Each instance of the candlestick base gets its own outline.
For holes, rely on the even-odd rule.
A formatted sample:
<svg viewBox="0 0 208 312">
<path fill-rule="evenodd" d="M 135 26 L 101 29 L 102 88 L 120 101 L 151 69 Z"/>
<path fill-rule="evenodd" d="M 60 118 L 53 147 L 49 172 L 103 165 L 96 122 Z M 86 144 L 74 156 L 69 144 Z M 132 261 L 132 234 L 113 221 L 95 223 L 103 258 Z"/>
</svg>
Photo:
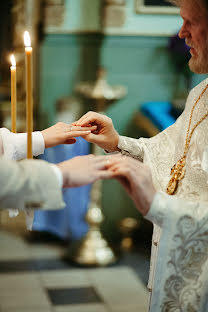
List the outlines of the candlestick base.
<svg viewBox="0 0 208 312">
<path fill-rule="evenodd" d="M 114 253 L 100 233 L 99 230 L 91 228 L 84 239 L 74 243 L 72 243 L 72 245 L 68 252 L 69 252 L 69 259 L 73 261 L 75 263 L 82 266 L 104 266 L 115 263 L 117 259 L 117 258 Z"/>
<path fill-rule="evenodd" d="M 88 232 L 84 238 L 71 244 L 70 248 L 69 248 L 67 257 L 73 262 L 82 266 L 105 266 L 114 263 L 117 259 L 117 258 L 114 252 L 102 235 L 100 231 L 99 225 L 103 219 L 101 211 L 99 207 L 95 206 L 91 206 L 91 207 L 88 211 L 87 216 L 87 220 L 90 225 Z"/>
</svg>

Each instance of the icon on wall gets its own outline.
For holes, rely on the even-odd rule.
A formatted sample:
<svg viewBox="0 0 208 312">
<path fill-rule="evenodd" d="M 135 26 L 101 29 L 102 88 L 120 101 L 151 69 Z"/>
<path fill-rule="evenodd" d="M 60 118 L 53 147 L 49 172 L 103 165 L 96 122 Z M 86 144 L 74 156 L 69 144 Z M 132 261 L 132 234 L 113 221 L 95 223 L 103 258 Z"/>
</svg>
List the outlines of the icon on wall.
<svg viewBox="0 0 208 312">
<path fill-rule="evenodd" d="M 169 3 L 165 0 L 135 0 L 135 3 L 136 13 L 143 14 L 179 14 L 179 8 L 176 7 L 170 3 Z"/>
</svg>

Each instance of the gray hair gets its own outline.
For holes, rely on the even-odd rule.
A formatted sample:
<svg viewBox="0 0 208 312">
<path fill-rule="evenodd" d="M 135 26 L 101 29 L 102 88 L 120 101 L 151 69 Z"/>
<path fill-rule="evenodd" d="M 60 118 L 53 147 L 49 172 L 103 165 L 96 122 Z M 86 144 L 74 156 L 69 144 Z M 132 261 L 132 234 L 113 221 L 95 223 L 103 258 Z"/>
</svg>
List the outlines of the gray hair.
<svg viewBox="0 0 208 312">
<path fill-rule="evenodd" d="M 171 4 L 178 6 L 179 8 L 183 0 L 166 0 L 166 2 L 173 3 Z M 199 1 L 200 2 L 201 1 L 201 3 L 208 11 L 208 0 L 202 0 L 197 0 L 197 3 Z"/>
</svg>

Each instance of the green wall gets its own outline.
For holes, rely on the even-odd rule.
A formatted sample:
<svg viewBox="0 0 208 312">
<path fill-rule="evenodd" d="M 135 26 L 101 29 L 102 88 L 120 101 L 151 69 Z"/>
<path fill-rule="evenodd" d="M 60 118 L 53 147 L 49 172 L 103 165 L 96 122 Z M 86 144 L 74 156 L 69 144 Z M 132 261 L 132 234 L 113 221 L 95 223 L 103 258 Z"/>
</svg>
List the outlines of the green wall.
<svg viewBox="0 0 208 312">
<path fill-rule="evenodd" d="M 108 109 L 107 113 L 113 120 L 118 131 L 124 133 L 127 124 L 133 113 L 139 106 L 142 102 L 152 100 L 168 100 L 172 98 L 174 76 L 172 70 L 166 50 L 167 39 L 163 37 L 113 36 L 106 37 L 102 40 L 100 35 L 92 34 L 94 35 L 47 35 L 42 45 L 41 52 L 41 72 L 40 77 L 41 105 L 41 109 L 43 113 L 47 114 L 49 124 L 53 123 L 55 118 L 55 106 L 56 100 L 60 97 L 72 94 L 76 84 L 81 81 L 94 80 L 96 68 L 99 59 L 101 64 L 108 70 L 108 82 L 113 85 L 116 84 L 121 84 L 128 87 L 128 95 L 122 100 L 115 103 Z M 98 48 L 102 43 L 102 49 Z"/>
<path fill-rule="evenodd" d="M 94 81 L 98 54 L 97 50 L 99 49 L 101 39 L 99 34 L 95 34 L 91 35 L 50 35 L 46 36 L 42 44 L 40 54 L 40 109 L 45 121 L 44 126 L 54 123 L 55 117 L 55 106 L 57 99 L 63 96 L 68 96 L 72 94 L 75 86 L 78 82 L 91 80 Z"/>
</svg>

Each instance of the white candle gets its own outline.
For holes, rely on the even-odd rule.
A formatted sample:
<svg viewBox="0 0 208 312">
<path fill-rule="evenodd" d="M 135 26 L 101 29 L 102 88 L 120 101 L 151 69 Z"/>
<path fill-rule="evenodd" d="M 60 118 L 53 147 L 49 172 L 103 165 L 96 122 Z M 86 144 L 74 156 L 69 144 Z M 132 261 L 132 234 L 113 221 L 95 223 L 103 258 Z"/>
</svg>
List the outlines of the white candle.
<svg viewBox="0 0 208 312">
<path fill-rule="evenodd" d="M 30 36 L 29 34 L 26 30 L 24 34 L 25 54 L 26 74 L 26 113 L 27 133 L 27 158 L 32 158 L 32 141 L 33 121 L 33 90 L 32 69 L 32 50 Z"/>
<path fill-rule="evenodd" d="M 11 62 L 12 66 L 10 67 L 11 77 L 11 131 L 14 133 L 16 133 L 16 63 L 14 55 L 12 53 L 11 58 Z"/>
</svg>

